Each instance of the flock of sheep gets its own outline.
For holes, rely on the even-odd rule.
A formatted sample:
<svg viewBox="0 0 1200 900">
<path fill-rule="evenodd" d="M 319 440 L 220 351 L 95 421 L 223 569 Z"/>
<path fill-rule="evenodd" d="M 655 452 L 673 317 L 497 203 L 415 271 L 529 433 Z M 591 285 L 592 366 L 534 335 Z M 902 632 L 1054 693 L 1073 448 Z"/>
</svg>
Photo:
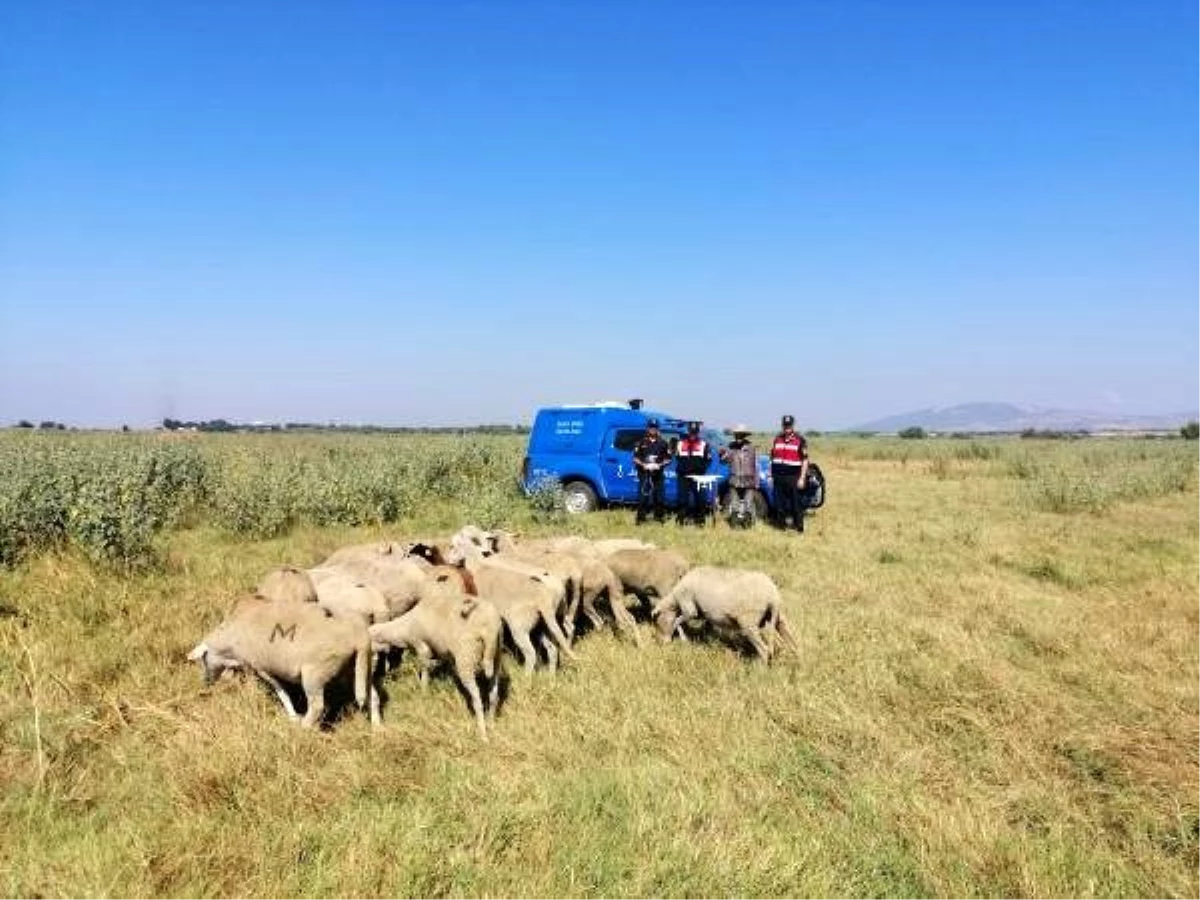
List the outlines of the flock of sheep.
<svg viewBox="0 0 1200 900">
<path fill-rule="evenodd" d="M 342 670 L 353 665 L 355 699 L 374 725 L 380 722 L 378 680 L 392 651 L 412 650 L 420 660 L 419 675 L 422 685 L 438 662 L 450 663 L 471 701 L 481 738 L 487 739 L 487 720 L 495 717 L 500 681 L 500 655 L 506 630 L 527 674 L 541 661 L 535 642 L 543 649 L 548 667 L 554 671 L 560 655 L 572 660 L 577 617 L 581 612 L 597 630 L 607 626 L 596 605 L 606 603 L 618 630 L 640 647 L 641 639 L 630 608 L 648 610 L 660 640 L 687 639 L 683 627 L 707 624 L 742 636 L 767 663 L 781 641 L 796 652 L 797 642 L 783 611 L 779 591 L 767 574 L 751 570 L 690 565 L 681 554 L 634 539 L 591 540 L 573 536 L 519 542 L 513 535 L 466 526 L 445 541 L 388 542 L 342 548 L 314 569 L 282 566 L 265 574 L 253 595 L 240 599 L 223 621 L 187 655 L 201 664 L 209 684 L 226 669 L 249 669 L 273 687 L 289 716 L 299 718 L 284 684 L 300 684 L 308 702 L 302 724 L 311 727 L 322 722 L 327 684 Z"/>
</svg>

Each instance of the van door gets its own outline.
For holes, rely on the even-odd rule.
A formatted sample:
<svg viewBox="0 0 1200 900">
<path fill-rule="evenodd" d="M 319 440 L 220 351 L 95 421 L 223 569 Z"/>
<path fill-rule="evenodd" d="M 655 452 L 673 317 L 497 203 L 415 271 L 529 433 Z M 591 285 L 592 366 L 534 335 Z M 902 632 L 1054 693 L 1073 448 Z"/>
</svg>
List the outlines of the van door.
<svg viewBox="0 0 1200 900">
<path fill-rule="evenodd" d="M 638 474 L 633 462 L 633 449 L 644 434 L 644 429 L 638 428 L 609 428 L 605 436 L 601 451 L 601 472 L 606 499 L 611 502 L 636 503 L 638 496 Z"/>
</svg>

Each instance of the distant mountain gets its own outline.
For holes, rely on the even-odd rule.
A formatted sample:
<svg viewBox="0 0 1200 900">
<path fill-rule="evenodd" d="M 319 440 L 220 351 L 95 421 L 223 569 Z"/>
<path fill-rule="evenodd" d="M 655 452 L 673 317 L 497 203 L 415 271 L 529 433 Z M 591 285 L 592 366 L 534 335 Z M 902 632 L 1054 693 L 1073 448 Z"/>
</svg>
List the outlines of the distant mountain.
<svg viewBox="0 0 1200 900">
<path fill-rule="evenodd" d="M 879 432 L 896 432 L 909 427 L 917 427 L 936 432 L 1020 432 L 1028 429 L 1066 431 L 1172 430 L 1200 417 L 1196 412 L 1160 415 L 1131 415 L 1025 406 L 999 402 L 976 402 L 947 407 L 928 408 L 882 418 L 847 430 Z"/>
</svg>

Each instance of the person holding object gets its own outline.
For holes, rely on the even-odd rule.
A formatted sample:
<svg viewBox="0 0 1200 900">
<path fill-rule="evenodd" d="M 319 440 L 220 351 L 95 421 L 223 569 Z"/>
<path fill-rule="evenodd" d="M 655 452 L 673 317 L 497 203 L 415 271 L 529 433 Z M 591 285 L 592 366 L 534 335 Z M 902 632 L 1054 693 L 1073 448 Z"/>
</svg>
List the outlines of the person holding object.
<svg viewBox="0 0 1200 900">
<path fill-rule="evenodd" d="M 656 521 L 661 522 L 665 521 L 665 467 L 671 460 L 670 447 L 660 434 L 658 421 L 652 418 L 647 421 L 645 434 L 634 447 L 633 459 L 639 480 L 639 498 L 635 522 L 642 525 L 652 509 Z"/>
<path fill-rule="evenodd" d="M 731 491 L 730 502 L 730 524 L 735 527 L 751 527 L 754 523 L 754 514 L 752 493 L 758 486 L 758 477 L 756 451 L 750 440 L 750 430 L 745 424 L 736 424 L 732 430 L 733 440 L 725 447 L 721 448 L 719 455 L 721 460 L 729 465 L 730 472 L 728 482 Z"/>
<path fill-rule="evenodd" d="M 678 512 L 680 524 L 690 522 L 703 525 L 707 511 L 707 492 L 692 476 L 705 475 L 711 463 L 711 450 L 700 433 L 701 422 L 691 420 L 687 425 L 687 434 L 678 444 L 676 450 L 676 461 Z"/>
<path fill-rule="evenodd" d="M 804 532 L 804 509 L 803 492 L 807 483 L 808 467 L 807 445 L 804 437 L 794 430 L 794 416 L 784 415 L 781 420 L 782 430 L 773 440 L 770 454 L 771 470 L 777 513 L 777 523 L 783 530 L 793 526 L 797 532 Z"/>
</svg>

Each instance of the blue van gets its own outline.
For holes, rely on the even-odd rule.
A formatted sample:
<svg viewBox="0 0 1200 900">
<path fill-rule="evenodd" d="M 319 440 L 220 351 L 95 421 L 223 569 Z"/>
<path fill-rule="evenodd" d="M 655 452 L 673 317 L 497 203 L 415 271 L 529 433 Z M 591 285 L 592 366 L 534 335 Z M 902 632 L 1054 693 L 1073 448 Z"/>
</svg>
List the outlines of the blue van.
<svg viewBox="0 0 1200 900">
<path fill-rule="evenodd" d="M 643 409 L 638 401 L 627 403 L 604 403 L 543 408 L 536 414 L 522 468 L 521 483 L 527 494 L 549 480 L 561 483 L 565 496 L 565 507 L 570 514 L 587 512 L 605 505 L 634 505 L 638 499 L 638 477 L 633 461 L 633 449 L 644 433 L 648 419 L 658 419 L 663 438 L 672 444 L 684 436 L 688 420 L 659 411 Z M 713 461 L 708 473 L 718 475 L 717 490 L 723 494 L 728 477 L 728 466 L 718 459 L 718 449 L 728 443 L 727 437 L 717 430 L 706 428 L 701 432 L 713 451 Z M 765 519 L 771 504 L 768 458 L 760 453 L 758 458 L 759 488 L 754 500 L 756 518 Z M 676 505 L 678 496 L 674 465 L 665 470 L 667 505 Z"/>
</svg>

